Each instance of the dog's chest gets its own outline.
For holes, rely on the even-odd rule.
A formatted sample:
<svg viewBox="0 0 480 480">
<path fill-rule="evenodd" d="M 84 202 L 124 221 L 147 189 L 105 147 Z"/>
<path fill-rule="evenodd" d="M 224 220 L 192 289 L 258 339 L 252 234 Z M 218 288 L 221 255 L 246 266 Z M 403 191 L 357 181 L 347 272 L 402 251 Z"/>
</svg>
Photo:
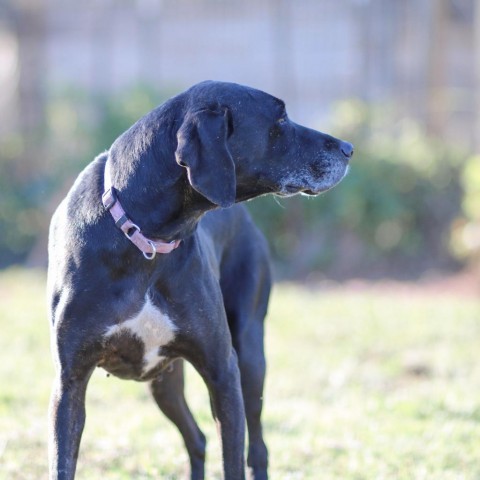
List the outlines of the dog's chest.
<svg viewBox="0 0 480 480">
<path fill-rule="evenodd" d="M 162 347 L 172 342 L 175 338 L 176 328 L 170 317 L 154 305 L 147 296 L 145 303 L 142 308 L 135 316 L 109 328 L 104 337 L 104 356 L 99 365 L 111 373 L 122 378 L 142 379 L 160 364 L 167 362 L 161 351 Z"/>
</svg>

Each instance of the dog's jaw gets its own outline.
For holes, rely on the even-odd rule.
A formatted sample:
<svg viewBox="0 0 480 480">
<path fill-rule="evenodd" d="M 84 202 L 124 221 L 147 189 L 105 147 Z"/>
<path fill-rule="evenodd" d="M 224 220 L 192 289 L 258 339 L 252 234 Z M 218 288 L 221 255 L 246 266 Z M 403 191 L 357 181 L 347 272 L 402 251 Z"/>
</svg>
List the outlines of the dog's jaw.
<svg viewBox="0 0 480 480">
<path fill-rule="evenodd" d="M 338 166 L 327 176 L 327 180 L 319 183 L 314 183 L 312 188 L 308 188 L 301 191 L 300 193 L 309 196 L 315 196 L 325 192 L 331 189 L 339 184 L 348 174 L 350 168 L 348 164 L 346 165 Z"/>
<path fill-rule="evenodd" d="M 346 162 L 335 162 L 319 176 L 314 177 L 308 169 L 296 173 L 292 173 L 284 178 L 275 193 L 280 196 L 287 197 L 299 194 L 303 194 L 309 196 L 316 196 L 329 190 L 336 186 L 345 178 L 349 171 L 349 166 Z"/>
</svg>

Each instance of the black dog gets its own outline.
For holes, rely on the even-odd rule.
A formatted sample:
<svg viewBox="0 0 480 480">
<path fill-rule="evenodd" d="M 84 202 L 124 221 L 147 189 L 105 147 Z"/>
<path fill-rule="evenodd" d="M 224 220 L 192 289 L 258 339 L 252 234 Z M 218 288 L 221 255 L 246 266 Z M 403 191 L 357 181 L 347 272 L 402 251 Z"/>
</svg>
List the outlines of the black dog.
<svg viewBox="0 0 480 480">
<path fill-rule="evenodd" d="M 220 210 L 239 202 L 270 193 L 285 196 L 301 193 L 314 196 L 333 187 L 345 176 L 353 145 L 293 123 L 287 116 L 284 102 L 260 91 L 231 83 L 202 82 L 147 114 L 116 140 L 109 151 L 96 158 L 81 174 L 51 221 L 48 286 L 53 350 L 57 373 L 50 405 L 50 474 L 52 479 L 73 479 L 85 417 L 85 393 L 91 373 L 97 365 L 120 378 L 149 381 L 155 402 L 180 430 L 190 457 L 192 479 L 204 479 L 205 438 L 192 417 L 183 395 L 183 359 L 190 361 L 208 385 L 213 413 L 221 435 L 225 479 L 244 479 L 244 455 L 245 417 L 249 433 L 248 470 L 253 479 L 267 479 L 267 454 L 260 421 L 265 370 L 263 326 L 271 284 L 266 242 L 241 206 Z"/>
</svg>

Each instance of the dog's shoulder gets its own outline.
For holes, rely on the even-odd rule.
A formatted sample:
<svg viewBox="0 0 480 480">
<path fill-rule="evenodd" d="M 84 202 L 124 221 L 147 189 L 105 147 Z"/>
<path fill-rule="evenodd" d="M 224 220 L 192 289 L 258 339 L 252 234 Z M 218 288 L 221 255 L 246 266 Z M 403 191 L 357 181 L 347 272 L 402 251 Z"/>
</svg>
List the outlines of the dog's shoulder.
<svg viewBox="0 0 480 480">
<path fill-rule="evenodd" d="M 201 221 L 201 226 L 213 235 L 217 237 L 229 238 L 237 235 L 246 230 L 257 230 L 247 209 L 242 204 L 237 204 L 229 208 L 210 211 L 205 214 Z"/>
<path fill-rule="evenodd" d="M 96 157 L 91 163 L 89 163 L 79 175 L 68 193 L 64 201 L 66 208 L 66 213 L 72 221 L 74 218 L 76 224 L 95 222 L 98 218 L 104 214 L 104 209 L 101 200 L 103 189 L 103 175 L 105 163 L 108 153 L 105 152 Z"/>
<path fill-rule="evenodd" d="M 55 250 L 62 251 L 64 255 L 73 250 L 77 251 L 83 247 L 90 246 L 98 240 L 98 232 L 92 233 L 94 229 L 98 230 L 102 239 L 106 234 L 102 228 L 102 222 L 106 217 L 101 200 L 103 189 L 103 171 L 107 154 L 100 155 L 84 168 L 67 194 L 54 213 L 50 224 L 49 239 L 49 253 L 53 258 Z"/>
<path fill-rule="evenodd" d="M 237 254 L 241 258 L 249 252 L 255 252 L 255 256 L 259 256 L 268 257 L 268 248 L 266 240 L 263 234 L 254 223 L 250 214 L 245 206 L 240 204 L 237 204 L 229 208 L 212 211 L 205 214 L 201 221 L 201 226 L 213 240 L 216 249 L 233 255 Z"/>
</svg>

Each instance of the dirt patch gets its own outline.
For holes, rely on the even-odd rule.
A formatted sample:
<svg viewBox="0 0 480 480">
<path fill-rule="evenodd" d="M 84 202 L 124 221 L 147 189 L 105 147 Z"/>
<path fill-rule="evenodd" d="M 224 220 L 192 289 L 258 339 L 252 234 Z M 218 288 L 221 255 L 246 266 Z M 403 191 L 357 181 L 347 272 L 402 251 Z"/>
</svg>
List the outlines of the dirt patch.
<svg viewBox="0 0 480 480">
<path fill-rule="evenodd" d="M 470 271 L 446 276 L 429 276 L 414 282 L 400 282 L 387 279 L 388 280 L 377 282 L 365 282 L 354 280 L 347 282 L 347 287 L 350 288 L 384 290 L 390 293 L 396 292 L 411 295 L 424 295 L 441 296 L 445 295 L 454 296 L 463 296 L 480 298 L 480 272 L 474 272 Z"/>
<path fill-rule="evenodd" d="M 382 292 L 386 294 L 395 294 L 413 296 L 451 296 L 472 297 L 480 299 L 480 269 L 476 269 L 453 274 L 444 275 L 438 274 L 430 274 L 416 281 L 401 281 L 393 280 L 388 278 L 380 280 L 371 280 L 358 278 L 345 281 L 346 282 L 336 282 L 325 280 L 309 283 L 309 287 L 317 289 L 319 288 L 326 291 L 343 290 L 363 292 Z"/>
</svg>

